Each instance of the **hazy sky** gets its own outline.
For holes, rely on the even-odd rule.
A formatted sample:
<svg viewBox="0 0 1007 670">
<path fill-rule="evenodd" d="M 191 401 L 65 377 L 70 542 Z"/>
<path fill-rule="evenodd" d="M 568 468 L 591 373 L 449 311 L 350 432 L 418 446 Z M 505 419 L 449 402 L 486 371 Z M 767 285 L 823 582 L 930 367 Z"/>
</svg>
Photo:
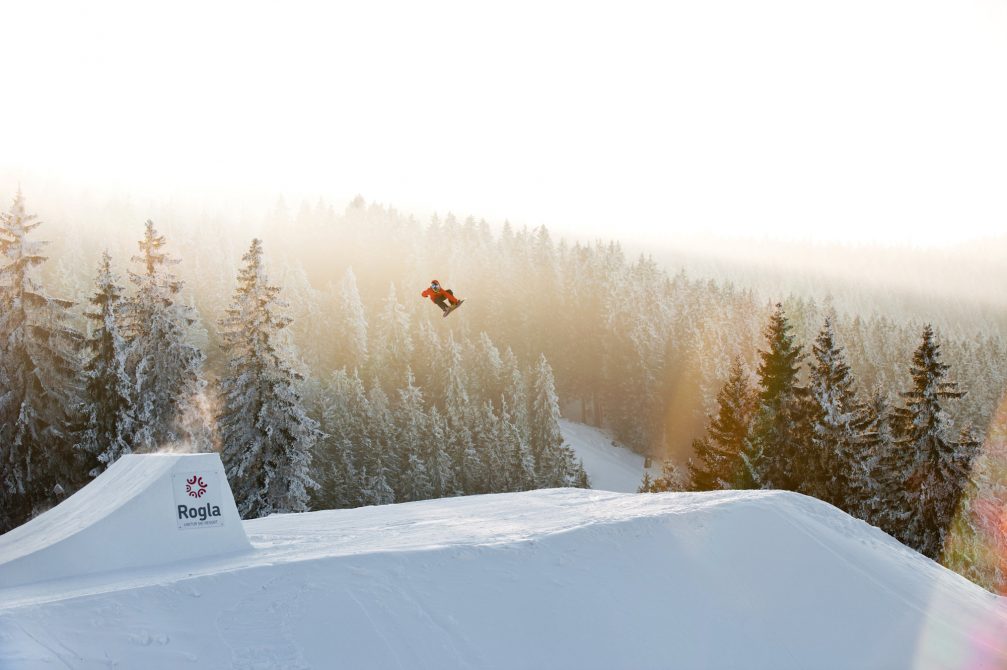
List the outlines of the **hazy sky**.
<svg viewBox="0 0 1007 670">
<path fill-rule="evenodd" d="M 11 2 L 4 5 L 0 118 L 0 169 L 31 187 L 42 174 L 75 186 L 101 186 L 141 193 L 210 193 L 242 185 L 253 191 L 348 198 L 355 194 L 415 211 L 448 210 L 611 237 L 667 236 L 680 232 L 935 244 L 1007 231 L 1007 0 L 699 0 L 646 3 L 470 2 L 233 2 Z"/>
</svg>

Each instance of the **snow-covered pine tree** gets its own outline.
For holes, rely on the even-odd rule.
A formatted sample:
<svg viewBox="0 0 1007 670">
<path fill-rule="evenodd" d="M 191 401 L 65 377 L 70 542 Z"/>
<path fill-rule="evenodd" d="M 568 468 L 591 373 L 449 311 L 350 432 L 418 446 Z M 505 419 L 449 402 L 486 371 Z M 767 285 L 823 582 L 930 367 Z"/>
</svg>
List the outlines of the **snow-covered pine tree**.
<svg viewBox="0 0 1007 670">
<path fill-rule="evenodd" d="M 645 470 L 640 486 L 637 491 L 638 493 L 655 492 L 654 487 L 654 480 L 651 476 L 649 472 Z"/>
<path fill-rule="evenodd" d="M 645 471 L 644 476 L 638 489 L 638 493 L 678 492 L 691 489 L 690 476 L 671 459 L 663 460 L 661 476 L 655 479 L 651 478 L 649 472 Z"/>
<path fill-rule="evenodd" d="M 500 432 L 499 443 L 506 460 L 506 478 L 505 491 L 522 491 L 534 489 L 536 482 L 534 459 L 527 441 L 518 426 L 511 418 L 508 396 L 504 393 L 501 397 L 501 414 L 498 428 Z"/>
<path fill-rule="evenodd" d="M 760 362 L 758 373 L 760 385 L 759 402 L 753 424 L 748 455 L 757 455 L 758 461 L 750 464 L 763 488 L 797 490 L 807 470 L 810 435 L 807 418 L 808 410 L 807 389 L 798 383 L 800 364 L 804 357 L 801 346 L 795 343 L 795 338 L 782 306 L 778 302 L 764 333 L 768 344 L 768 350 L 759 352 Z"/>
<path fill-rule="evenodd" d="M 503 446 L 503 430 L 500 424 L 500 419 L 495 412 L 491 401 L 487 399 L 479 404 L 474 415 L 475 423 L 473 429 L 474 443 L 479 453 L 480 464 L 482 469 L 480 480 L 480 492 L 489 493 L 506 491 L 507 481 L 505 464 L 507 460 Z"/>
<path fill-rule="evenodd" d="M 652 258 L 641 256 L 626 272 L 606 285 L 606 327 L 603 363 L 608 379 L 606 405 L 607 418 L 617 439 L 622 443 L 641 453 L 649 453 L 658 440 L 664 415 L 659 389 L 665 372 L 670 312 L 665 301 L 652 299 L 656 295 L 660 295 L 665 278 Z"/>
<path fill-rule="evenodd" d="M 947 436 L 952 428 L 941 401 L 961 398 L 964 394 L 955 382 L 946 380 L 949 367 L 941 361 L 940 349 L 932 328 L 929 323 L 924 329 L 921 343 L 913 355 L 911 373 L 914 387 L 900 394 L 906 404 L 896 409 L 897 447 L 909 450 L 912 456 L 913 469 L 903 483 L 911 504 L 909 517 L 904 527 L 898 531 L 896 537 L 930 558 L 937 559 L 941 554 L 946 536 L 970 476 L 970 468 L 979 448 L 975 441 L 962 443 Z"/>
<path fill-rule="evenodd" d="M 325 483 L 320 483 L 312 503 L 313 509 L 341 509 L 359 506 L 362 495 L 360 482 L 352 460 L 353 444 L 345 438 L 329 438 L 332 444 L 327 446 L 325 460 L 314 458 L 312 459 L 325 467 L 318 469 L 319 475 L 315 479 L 322 479 Z"/>
<path fill-rule="evenodd" d="M 765 487 L 762 478 L 762 445 L 751 432 L 745 440 L 740 457 L 741 463 L 736 476 L 734 488 L 739 490 L 760 489 Z M 753 417 L 753 425 L 756 418 Z M 760 412 L 757 407 L 756 412 Z"/>
<path fill-rule="evenodd" d="M 295 262 L 286 264 L 278 274 L 280 278 L 277 283 L 283 286 L 289 315 L 292 319 L 291 326 L 281 331 L 278 342 L 293 352 L 296 348 L 293 342 L 314 343 L 327 343 L 332 338 L 334 330 L 332 322 L 334 311 L 326 305 L 324 293 L 313 286 L 304 265 Z M 300 363 L 302 376 L 309 370 L 327 370 L 338 366 L 333 363 L 331 352 L 320 346 L 307 346 L 306 351 L 306 362 Z"/>
<path fill-rule="evenodd" d="M 322 486 L 317 495 L 319 507 L 331 509 L 356 507 L 363 504 L 363 479 L 359 470 L 370 450 L 371 440 L 368 428 L 368 403 L 363 384 L 356 371 L 351 374 L 344 368 L 335 371 L 324 383 L 321 390 L 321 429 L 325 435 L 316 451 L 313 461 L 321 474 Z"/>
<path fill-rule="evenodd" d="M 888 500 L 894 500 L 907 471 L 900 463 L 900 454 L 906 450 L 895 451 L 890 403 L 886 392 L 879 387 L 875 387 L 864 406 L 860 424 L 862 428 L 863 451 L 867 459 L 864 465 L 867 476 L 860 480 L 860 487 L 854 486 L 849 493 L 853 506 L 851 514 L 885 530 L 896 527 L 905 521 L 898 509 L 907 509 L 906 505 L 890 504 Z"/>
<path fill-rule="evenodd" d="M 525 376 L 519 365 L 515 353 L 508 347 L 503 356 L 504 374 L 504 385 L 503 398 L 507 401 L 510 411 L 511 421 L 524 443 L 528 445 L 531 438 L 531 432 L 528 412 L 529 408 L 528 391 Z"/>
<path fill-rule="evenodd" d="M 413 355 L 410 366 L 417 380 L 417 386 L 423 389 L 425 401 L 430 405 L 435 405 L 442 402 L 444 397 L 443 383 L 446 377 L 442 373 L 442 358 L 438 356 L 425 355 L 427 351 L 426 346 L 437 342 L 439 337 L 430 320 L 421 318 L 417 320 L 416 329 L 416 342 L 424 343 L 418 355 Z"/>
<path fill-rule="evenodd" d="M 456 476 L 464 495 L 470 495 L 485 492 L 485 487 L 483 482 L 484 468 L 482 457 L 476 448 L 471 429 L 467 425 L 461 429 L 453 429 L 451 434 L 457 436 L 454 447 L 459 455 Z M 465 414 L 466 420 L 470 420 L 478 416 L 475 412 Z"/>
<path fill-rule="evenodd" d="M 446 450 L 450 457 L 457 484 L 463 494 L 472 494 L 478 492 L 481 486 L 482 464 L 474 443 L 473 430 L 477 421 L 477 413 L 468 390 L 468 376 L 462 361 L 461 347 L 450 334 L 448 340 L 443 349 L 444 367 L 446 371 L 444 410 L 447 419 Z"/>
<path fill-rule="evenodd" d="M 297 387 L 298 375 L 292 371 L 287 352 L 277 347 L 278 333 L 291 322 L 281 311 L 286 305 L 279 300 L 279 288 L 269 284 L 263 264 L 262 242 L 255 238 L 242 260 L 246 263 L 238 274 L 238 285 L 231 304 L 220 324 L 228 366 L 220 381 L 222 407 L 217 420 L 222 456 L 238 509 L 244 518 L 253 518 L 275 513 L 307 511 L 309 490 L 318 487 L 311 474 L 312 451 L 321 434 L 317 422 L 307 416 Z"/>
<path fill-rule="evenodd" d="M 368 326 L 357 284 L 356 276 L 350 266 L 345 272 L 339 284 L 336 308 L 334 332 L 337 365 L 345 366 L 349 369 L 363 369 L 368 357 Z"/>
<path fill-rule="evenodd" d="M 397 465 L 394 475 L 395 500 L 400 501 L 409 501 L 422 500 L 432 497 L 433 489 L 422 454 L 423 441 L 427 431 L 427 416 L 424 408 L 422 391 L 415 384 L 415 379 L 410 368 L 407 372 L 405 388 L 399 391 L 399 402 L 393 413 L 396 433 L 393 446 L 397 451 Z"/>
<path fill-rule="evenodd" d="M 480 383 L 488 400 L 498 401 L 501 393 L 503 392 L 505 383 L 503 359 L 498 349 L 490 337 L 486 332 L 481 332 L 479 338 L 480 364 Z"/>
<path fill-rule="evenodd" d="M 498 350 L 487 333 L 481 332 L 476 342 L 467 342 L 464 348 L 463 361 L 471 381 L 470 388 L 477 400 L 490 400 L 496 403 L 503 391 L 504 375 L 503 361 Z"/>
<path fill-rule="evenodd" d="M 395 285 L 391 284 L 386 298 L 378 315 L 374 326 L 376 346 L 372 347 L 369 367 L 387 393 L 397 389 L 411 361 L 414 347 L 411 335 L 409 314 L 402 304 L 398 302 Z"/>
<path fill-rule="evenodd" d="M 709 418 L 708 437 L 694 442 L 695 459 L 689 461 L 689 489 L 697 491 L 728 489 L 738 484 L 740 472 L 743 466 L 741 458 L 750 429 L 755 408 L 756 396 L 750 385 L 748 373 L 740 357 L 735 357 L 728 378 L 717 397 L 719 407 L 717 415 Z"/>
<path fill-rule="evenodd" d="M 48 243 L 30 239 L 31 232 L 41 225 L 36 216 L 26 212 L 23 195 L 19 190 L 8 212 L 0 214 L 0 384 L 0 534 L 22 523 L 59 500 L 58 489 L 70 494 L 86 481 L 85 471 L 76 461 L 72 448 L 74 431 L 80 427 L 72 412 L 80 403 L 79 352 L 82 336 L 73 328 L 69 309 L 74 303 L 49 296 L 39 282 L 37 268 L 47 260 L 41 250 Z"/>
<path fill-rule="evenodd" d="M 581 470 L 570 447 L 565 444 L 559 425 L 560 412 L 552 369 L 542 353 L 533 373 L 529 413 L 530 437 L 529 443 L 535 462 L 535 469 L 539 487 L 551 487 L 574 486 L 581 480 Z"/>
<path fill-rule="evenodd" d="M 123 334 L 125 303 L 118 276 L 112 271 L 110 254 L 106 250 L 102 256 L 95 281 L 95 292 L 90 299 L 93 309 L 84 313 L 93 325 L 84 346 L 91 356 L 84 368 L 85 384 L 81 413 L 86 423 L 76 446 L 85 457 L 90 467 L 89 475 L 93 477 L 98 475 L 123 455 L 131 452 L 131 438 L 135 411 L 132 395 L 132 384 L 127 369 L 127 342 Z"/>
<path fill-rule="evenodd" d="M 459 495 L 461 491 L 456 478 L 451 457 L 446 449 L 447 421 L 438 407 L 431 407 L 428 413 L 427 430 L 422 451 L 422 455 L 430 481 L 432 489 L 432 496 L 436 498 Z"/>
<path fill-rule="evenodd" d="M 391 483 L 395 464 L 392 452 L 392 442 L 394 438 L 394 423 L 389 400 L 378 382 L 374 379 L 367 397 L 367 430 L 370 436 L 369 449 L 359 455 L 358 475 L 361 479 L 362 487 L 362 505 L 380 505 L 395 503 L 395 493 Z"/>
<path fill-rule="evenodd" d="M 132 451 L 148 452 L 170 443 L 194 438 L 182 426 L 183 419 L 192 413 L 192 405 L 205 388 L 202 370 L 204 354 L 188 340 L 189 329 L 196 319 L 192 311 L 178 300 L 183 284 L 166 269 L 179 262 L 164 251 L 165 238 L 157 233 L 151 220 L 146 220 L 144 238 L 138 244 L 141 253 L 131 259 L 142 266 L 140 272 L 129 271 L 129 277 L 137 292 L 127 303 L 125 333 L 129 342 L 127 361 L 133 384 L 133 395 L 136 411 Z M 212 445 L 196 444 L 197 449 L 208 450 Z"/>
<path fill-rule="evenodd" d="M 562 446 L 564 442 L 559 424 L 560 413 L 551 368 L 542 353 L 533 372 L 529 402 L 529 443 L 534 459 L 538 487 L 544 488 L 564 485 L 564 479 L 561 460 L 557 452 Z"/>
<path fill-rule="evenodd" d="M 850 513 L 856 513 L 859 506 L 859 493 L 865 489 L 865 481 L 868 477 L 869 445 L 864 434 L 865 408 L 856 395 L 853 378 L 843 350 L 836 342 L 831 318 L 826 318 L 813 346 L 813 360 L 810 374 L 811 416 L 812 424 L 811 443 L 813 456 L 807 460 L 809 467 L 800 486 L 801 491 L 828 502 Z"/>
<path fill-rule="evenodd" d="M 899 418 L 895 411 L 888 407 L 887 398 L 883 407 L 884 414 L 880 414 L 883 408 L 872 408 L 871 413 L 877 417 L 878 428 L 869 436 L 876 454 L 871 472 L 874 491 L 865 504 L 866 520 L 895 537 L 902 539 L 915 509 L 914 493 L 907 488 L 906 483 L 916 470 L 916 455 L 912 447 L 899 439 L 897 434 L 901 432 L 895 425 Z M 871 404 L 877 403 L 877 395 Z"/>
</svg>

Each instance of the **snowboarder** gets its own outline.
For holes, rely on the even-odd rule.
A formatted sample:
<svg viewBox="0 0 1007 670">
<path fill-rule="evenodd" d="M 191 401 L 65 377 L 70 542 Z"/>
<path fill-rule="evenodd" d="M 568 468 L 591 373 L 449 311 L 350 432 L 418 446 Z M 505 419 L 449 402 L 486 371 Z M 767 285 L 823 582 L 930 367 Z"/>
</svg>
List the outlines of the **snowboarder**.
<svg viewBox="0 0 1007 670">
<path fill-rule="evenodd" d="M 447 316 L 452 311 L 460 305 L 463 301 L 455 297 L 451 289 L 444 289 L 440 284 L 438 280 L 433 279 L 430 286 L 421 293 L 422 297 L 428 297 L 443 310 L 443 316 Z M 450 307 L 445 303 L 450 302 Z"/>
</svg>

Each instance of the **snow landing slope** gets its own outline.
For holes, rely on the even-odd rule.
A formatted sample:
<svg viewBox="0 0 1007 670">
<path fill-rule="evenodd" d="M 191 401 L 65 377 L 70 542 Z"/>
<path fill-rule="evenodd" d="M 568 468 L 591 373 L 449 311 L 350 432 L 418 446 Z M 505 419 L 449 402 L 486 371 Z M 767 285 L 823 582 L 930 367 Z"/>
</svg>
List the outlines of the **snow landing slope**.
<svg viewBox="0 0 1007 670">
<path fill-rule="evenodd" d="M 795 493 L 749 491 L 700 494 L 622 494 L 566 488 L 269 517 L 243 523 L 253 549 L 246 553 L 0 589 L 0 668 L 336 668 L 1007 668 L 1007 615 L 1003 601 L 829 505 Z"/>
</svg>

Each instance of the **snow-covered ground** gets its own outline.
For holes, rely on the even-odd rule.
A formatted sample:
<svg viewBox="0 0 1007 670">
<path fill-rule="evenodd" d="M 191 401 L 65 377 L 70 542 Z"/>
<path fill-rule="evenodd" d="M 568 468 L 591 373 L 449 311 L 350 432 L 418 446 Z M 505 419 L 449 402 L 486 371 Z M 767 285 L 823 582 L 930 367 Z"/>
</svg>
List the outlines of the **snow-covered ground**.
<svg viewBox="0 0 1007 670">
<path fill-rule="evenodd" d="M 0 668 L 483 668 L 1007 668 L 1007 612 L 1003 601 L 836 509 L 800 494 L 750 491 L 697 494 L 625 494 L 588 490 L 556 489 L 271 517 L 243 523 L 253 548 L 222 556 L 195 558 L 159 566 L 153 549 L 130 541 L 129 527 L 106 547 L 109 552 L 135 552 L 139 567 L 5 588 L 0 555 Z M 186 542 L 212 530 L 177 530 Z"/>
<path fill-rule="evenodd" d="M 639 489 L 644 473 L 644 457 L 622 446 L 614 445 L 612 437 L 601 430 L 587 425 L 566 420 L 560 420 L 561 431 L 567 443 L 583 463 L 593 489 L 620 492 L 635 492 Z"/>
</svg>

